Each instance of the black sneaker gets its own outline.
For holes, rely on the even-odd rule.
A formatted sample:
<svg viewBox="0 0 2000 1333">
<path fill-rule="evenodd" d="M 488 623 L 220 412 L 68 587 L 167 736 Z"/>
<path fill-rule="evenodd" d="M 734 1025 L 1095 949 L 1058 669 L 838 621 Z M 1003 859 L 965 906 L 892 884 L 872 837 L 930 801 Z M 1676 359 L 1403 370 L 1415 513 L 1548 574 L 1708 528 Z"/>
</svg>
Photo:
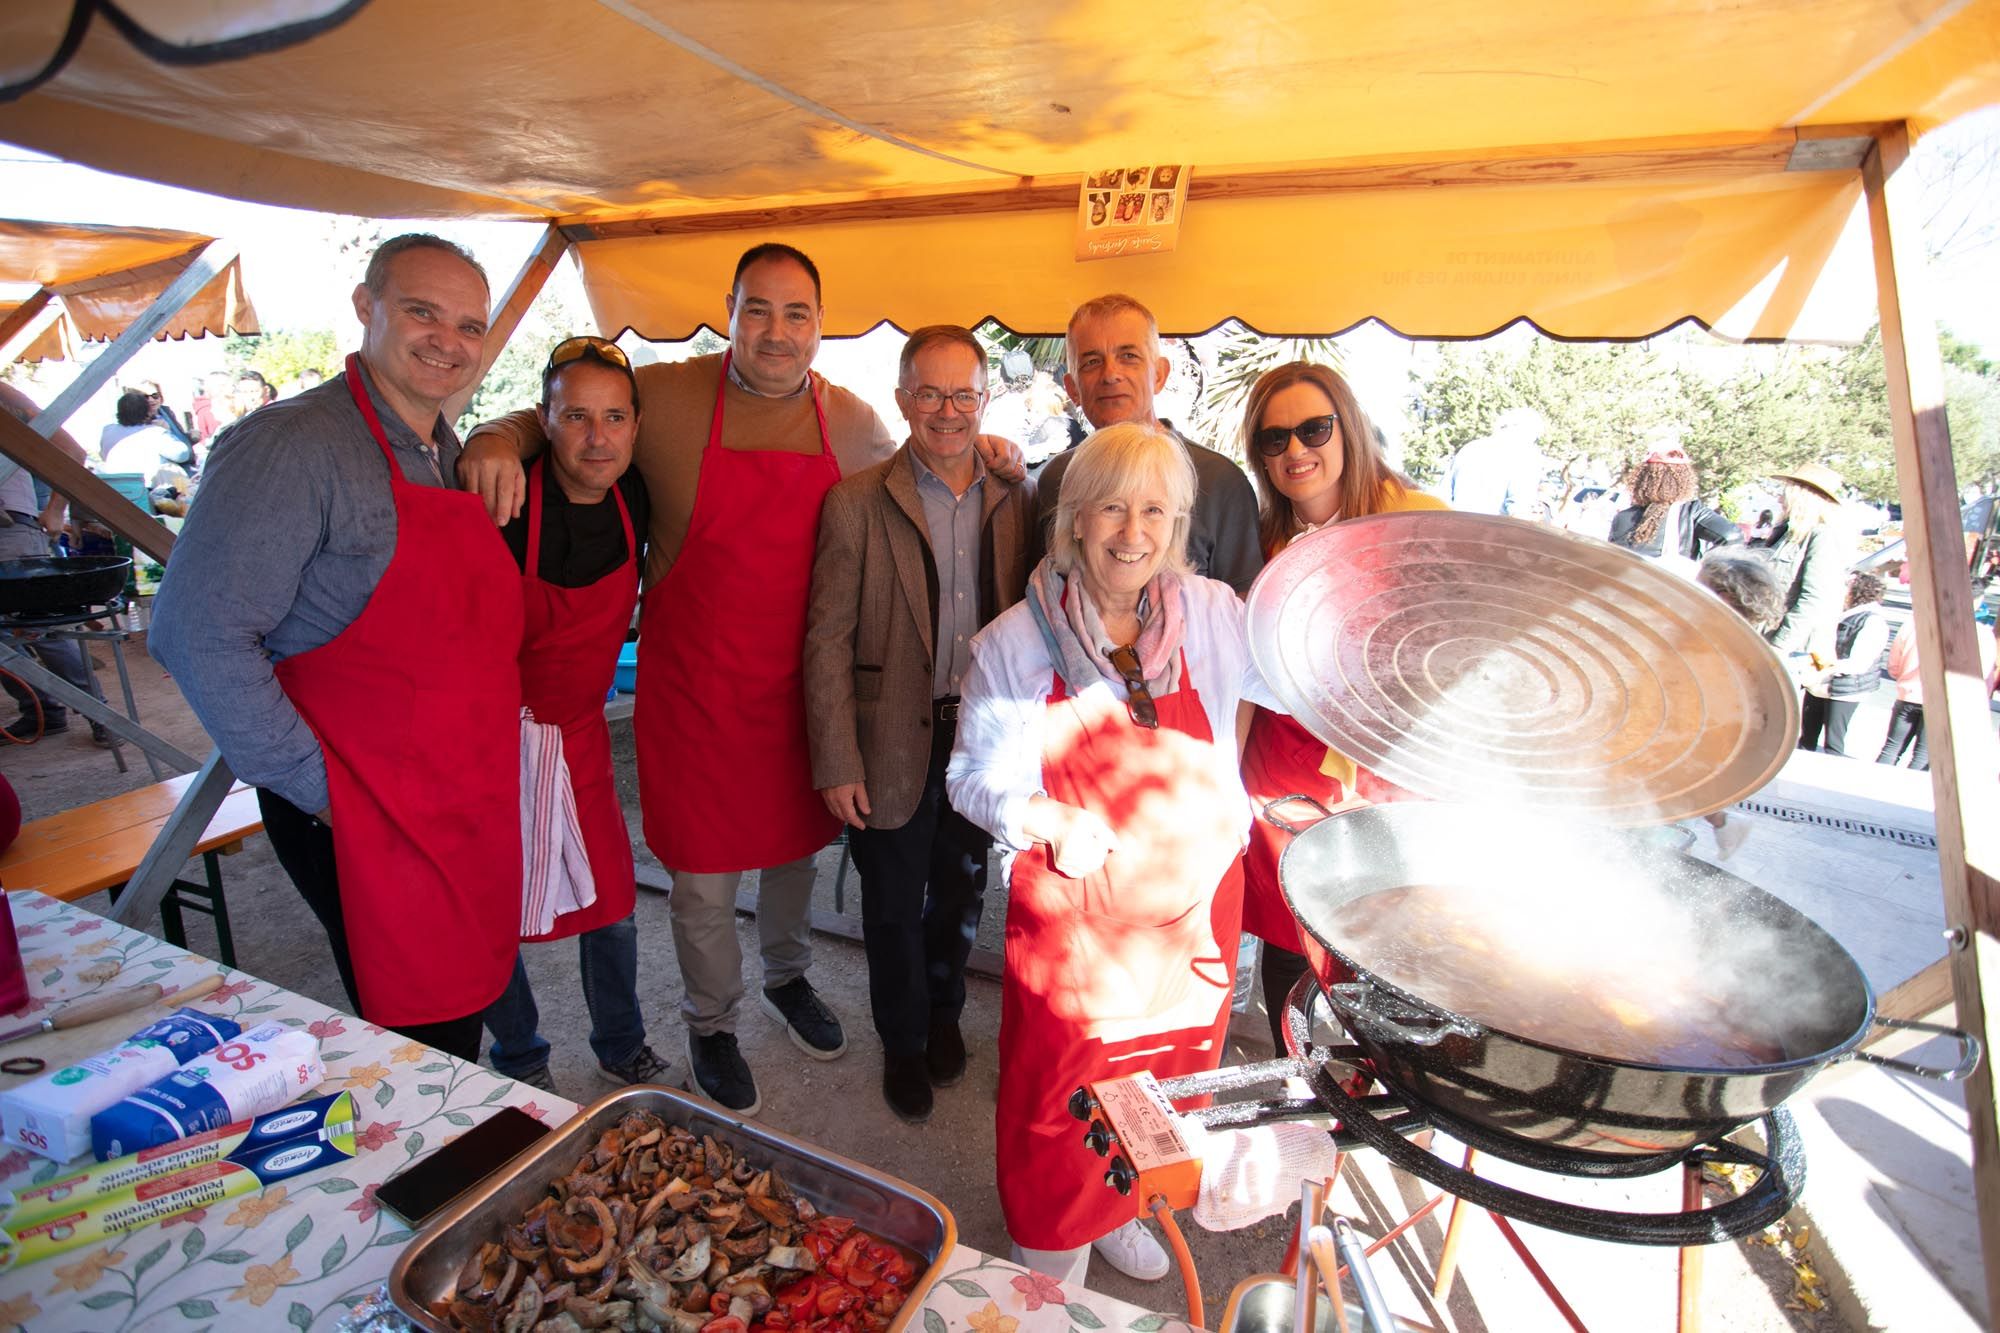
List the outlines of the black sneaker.
<svg viewBox="0 0 2000 1333">
<path fill-rule="evenodd" d="M 32 741 L 37 734 L 38 724 L 36 714 L 25 713 L 4 729 L 8 735 L 19 741 Z M 47 710 L 41 716 L 39 729 L 43 736 L 68 730 L 66 710 Z"/>
<path fill-rule="evenodd" d="M 767 989 L 762 992 L 762 1008 L 773 1018 L 786 1025 L 795 1044 L 815 1060 L 833 1060 L 845 1052 L 846 1042 L 840 1022 L 818 996 L 806 978 L 802 976 L 775 989 Z"/>
<path fill-rule="evenodd" d="M 633 1056 L 625 1061 L 616 1063 L 600 1063 L 600 1069 L 604 1075 L 617 1082 L 629 1085 L 661 1083 L 668 1066 L 647 1044 L 642 1044 Z"/>
<path fill-rule="evenodd" d="M 752 1073 L 741 1055 L 735 1035 L 727 1032 L 700 1034 L 688 1032 L 689 1089 L 744 1117 L 754 1117 L 762 1105 Z"/>
<path fill-rule="evenodd" d="M 943 1088 L 956 1084 L 964 1075 L 967 1063 L 967 1053 L 957 1016 L 933 1012 L 927 1039 L 925 1059 L 929 1081 L 934 1087 Z"/>
<path fill-rule="evenodd" d="M 555 1095 L 560 1095 L 555 1087 L 550 1069 L 546 1062 L 522 1074 L 508 1075 L 515 1081 Z"/>
<path fill-rule="evenodd" d="M 931 1117 L 933 1106 L 933 1092 L 924 1056 L 916 1055 L 896 1056 L 886 1054 L 882 1085 L 884 1098 L 890 1109 L 902 1120 L 915 1124 L 923 1123 Z"/>
<path fill-rule="evenodd" d="M 110 748 L 116 744 L 116 740 L 108 728 L 93 720 L 90 724 L 91 740 L 94 745 L 104 748 Z"/>
</svg>

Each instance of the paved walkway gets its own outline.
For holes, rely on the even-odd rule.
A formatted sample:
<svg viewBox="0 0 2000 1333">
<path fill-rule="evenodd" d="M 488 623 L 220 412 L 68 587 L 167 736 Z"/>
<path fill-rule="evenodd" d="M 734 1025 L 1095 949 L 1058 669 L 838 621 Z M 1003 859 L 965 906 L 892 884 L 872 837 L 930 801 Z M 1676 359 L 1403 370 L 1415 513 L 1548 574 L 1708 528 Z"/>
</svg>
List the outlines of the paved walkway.
<svg viewBox="0 0 2000 1333">
<path fill-rule="evenodd" d="M 1842 1316 L 1854 1328 L 1951 1330 L 1987 1328 L 1988 1311 L 1972 1183 L 1970 1137 L 1962 1089 L 1851 1061 L 1825 1073 L 1789 1103 L 1807 1143 L 1808 1181 L 1803 1203 L 1818 1238 L 1810 1247 Z M 1801 821 L 1751 813 L 1752 836 L 1726 867 L 1814 917 L 1854 955 L 1879 994 L 1911 976 L 1944 954 L 1944 912 L 1938 879 L 1930 776 L 1854 759 L 1801 752 L 1750 804 L 1817 817 Z M 1907 1052 L 1906 1058 L 1941 1066 L 1954 1058 L 1952 1043 L 1935 1039 Z M 1714 846 L 1705 833 L 1693 851 L 1711 857 Z"/>
</svg>

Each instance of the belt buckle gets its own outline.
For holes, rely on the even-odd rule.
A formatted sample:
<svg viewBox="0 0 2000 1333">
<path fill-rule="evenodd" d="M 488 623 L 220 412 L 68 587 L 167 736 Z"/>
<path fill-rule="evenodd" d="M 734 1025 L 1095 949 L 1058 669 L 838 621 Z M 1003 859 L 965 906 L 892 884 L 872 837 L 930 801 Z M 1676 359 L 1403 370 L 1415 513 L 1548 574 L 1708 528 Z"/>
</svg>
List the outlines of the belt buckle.
<svg viewBox="0 0 2000 1333">
<path fill-rule="evenodd" d="M 935 705 L 935 711 L 939 720 L 954 723 L 958 720 L 961 706 L 960 702 L 956 700 L 940 701 Z"/>
</svg>

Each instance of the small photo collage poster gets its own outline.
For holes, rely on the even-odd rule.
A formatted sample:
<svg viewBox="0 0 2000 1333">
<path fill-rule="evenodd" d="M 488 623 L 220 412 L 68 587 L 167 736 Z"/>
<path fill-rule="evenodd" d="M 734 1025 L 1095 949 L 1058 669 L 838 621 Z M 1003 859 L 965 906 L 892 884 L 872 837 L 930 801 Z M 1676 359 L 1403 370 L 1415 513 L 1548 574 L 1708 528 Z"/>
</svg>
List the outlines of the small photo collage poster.
<svg viewBox="0 0 2000 1333">
<path fill-rule="evenodd" d="M 1182 164 L 1155 164 L 1101 169 L 1087 172 L 1080 193 L 1076 235 L 1076 259 L 1081 261 L 1174 250 L 1185 209 L 1189 168 Z"/>
</svg>

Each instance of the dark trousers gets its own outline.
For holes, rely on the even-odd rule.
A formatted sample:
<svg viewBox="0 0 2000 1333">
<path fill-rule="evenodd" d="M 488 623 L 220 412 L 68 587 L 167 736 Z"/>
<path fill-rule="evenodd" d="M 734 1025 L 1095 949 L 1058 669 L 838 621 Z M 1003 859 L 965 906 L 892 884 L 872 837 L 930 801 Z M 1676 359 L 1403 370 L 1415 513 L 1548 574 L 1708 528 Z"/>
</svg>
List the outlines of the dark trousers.
<svg viewBox="0 0 2000 1333">
<path fill-rule="evenodd" d="M 955 733 L 955 703 L 933 722 L 933 745 L 923 794 L 912 817 L 900 828 L 848 830 L 849 849 L 861 880 L 863 935 L 875 1027 L 889 1056 L 921 1055 L 925 1050 L 932 1016 L 955 1020 L 965 1001 L 964 971 L 982 915 L 991 837 L 949 807 L 945 792 L 945 773 Z"/>
<path fill-rule="evenodd" d="M 622 1065 L 636 1057 L 646 1038 L 637 994 L 638 934 L 634 915 L 576 936 L 582 989 L 591 1018 L 590 1046 L 602 1066 Z M 547 1067 L 552 1047 L 539 1032 L 539 1012 L 523 961 L 518 954 L 511 980 L 499 999 L 485 1011 L 484 1025 L 495 1036 L 489 1054 L 496 1071 L 516 1079 Z"/>
<path fill-rule="evenodd" d="M 1295 983 L 1311 969 L 1305 955 L 1266 942 L 1262 946 L 1260 965 L 1263 995 L 1276 1056 L 1287 1055 L 1284 1033 L 1286 1022 L 1286 1002 Z"/>
<path fill-rule="evenodd" d="M 1847 728 L 1859 705 L 1859 699 L 1824 699 L 1807 691 L 1803 694 L 1801 704 L 1801 731 L 1798 748 L 1808 750 L 1823 749 L 1830 754 L 1846 756 L 1845 744 Z M 1823 730 L 1824 746 L 1819 743 Z"/>
<path fill-rule="evenodd" d="M 275 793 L 259 788 L 257 794 L 266 833 L 279 862 L 325 930 L 352 1012 L 364 1019 L 370 1019 L 361 1004 L 355 980 L 337 879 L 332 829 Z M 425 1024 L 387 1025 L 401 1034 L 469 1062 L 478 1061 L 482 1035 L 482 1009 L 460 1018 Z M 448 941 L 440 941 L 440 947 L 451 947 Z"/>
<path fill-rule="evenodd" d="M 1910 750 L 1910 769 L 1917 771 L 1928 771 L 1928 755 L 1923 706 L 1920 702 L 1898 701 L 1892 707 L 1887 734 L 1877 762 L 1892 765 L 1898 764 L 1906 748 Z"/>
</svg>

